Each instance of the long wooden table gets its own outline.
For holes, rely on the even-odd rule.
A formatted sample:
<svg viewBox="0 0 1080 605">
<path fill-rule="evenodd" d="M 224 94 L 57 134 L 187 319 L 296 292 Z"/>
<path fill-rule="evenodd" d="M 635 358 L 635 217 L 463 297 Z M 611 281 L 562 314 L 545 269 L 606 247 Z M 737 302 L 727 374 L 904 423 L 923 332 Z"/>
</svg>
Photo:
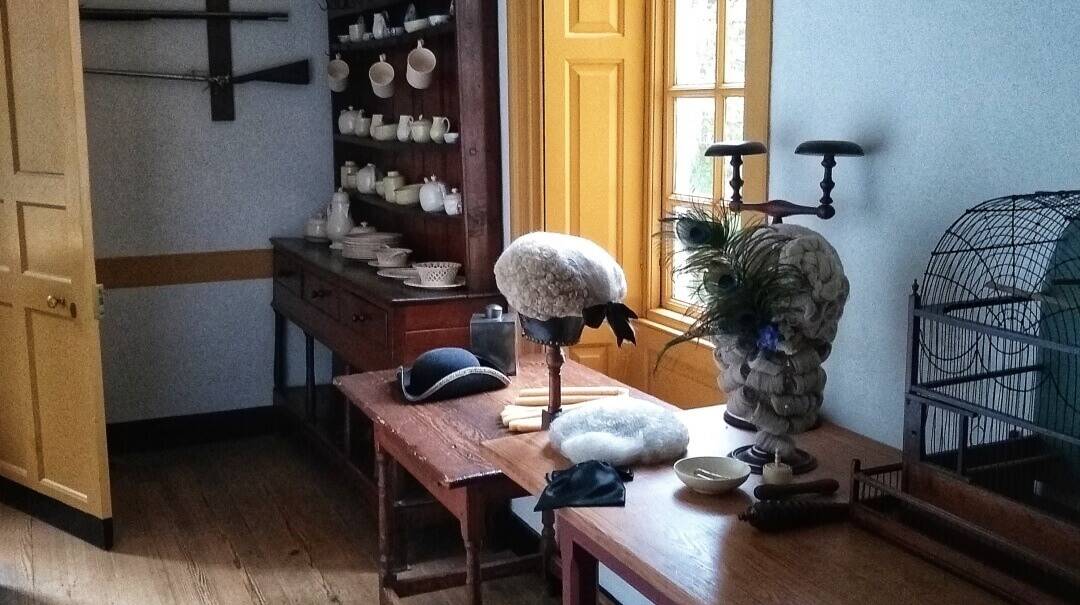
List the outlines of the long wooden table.
<svg viewBox="0 0 1080 605">
<path fill-rule="evenodd" d="M 511 434 L 500 424 L 500 413 L 522 388 L 547 385 L 547 371 L 541 357 L 529 357 L 519 361 L 517 374 L 507 389 L 446 401 L 414 404 L 405 401 L 396 382 L 396 371 L 390 370 L 340 377 L 334 381 L 351 403 L 372 421 L 377 459 L 380 567 L 380 599 L 387 602 L 391 592 L 401 597 L 463 584 L 469 587 L 471 603 L 481 603 L 481 580 L 540 568 L 539 556 L 516 557 L 496 562 L 482 562 L 480 552 L 485 540 L 485 518 L 490 508 L 526 493 L 482 454 L 481 442 Z M 405 470 L 460 522 L 466 557 L 464 569 L 439 570 L 428 573 L 402 567 L 395 520 L 401 507 L 393 480 L 395 465 Z M 564 385 L 591 385 L 611 382 L 605 377 L 573 362 L 567 362 L 563 369 Z"/>
<path fill-rule="evenodd" d="M 602 563 L 656 604 L 667 604 L 860 603 L 999 603 L 987 592 L 851 524 L 842 523 L 775 534 L 762 533 L 736 518 L 755 500 L 751 494 L 761 477 L 752 475 L 739 491 L 723 496 L 703 496 L 685 488 L 668 465 L 635 468 L 635 479 L 627 484 L 625 508 L 570 508 L 557 511 L 557 535 L 560 546 L 564 605 L 591 605 L 596 602 L 597 563 Z M 869 466 L 897 461 L 898 451 L 826 422 L 818 429 L 799 436 L 798 444 L 818 457 L 819 467 L 798 480 L 832 477 L 841 482 L 840 498 L 846 499 L 852 458 L 859 458 Z M 513 481 L 535 496 L 543 490 L 547 472 L 569 466 L 569 462 L 550 448 L 546 432 L 497 438 L 483 443 L 486 456 Z M 688 455 L 727 455 L 734 447 L 752 442 L 753 433 L 732 428 L 723 421 L 723 405 L 678 413 L 692 432 Z"/>
</svg>

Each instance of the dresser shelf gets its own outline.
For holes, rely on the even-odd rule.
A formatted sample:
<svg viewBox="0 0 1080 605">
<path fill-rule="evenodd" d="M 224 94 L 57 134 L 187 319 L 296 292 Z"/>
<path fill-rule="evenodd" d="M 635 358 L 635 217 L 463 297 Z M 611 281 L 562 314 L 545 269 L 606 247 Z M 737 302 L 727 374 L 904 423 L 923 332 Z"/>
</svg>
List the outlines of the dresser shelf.
<svg viewBox="0 0 1080 605">
<path fill-rule="evenodd" d="M 428 219 L 455 223 L 461 221 L 462 215 L 449 215 L 445 213 L 435 213 L 423 211 L 419 204 L 405 206 L 388 202 L 378 195 L 350 192 L 350 198 L 363 204 L 383 209 L 395 213 L 416 219 Z"/>
<path fill-rule="evenodd" d="M 396 48 L 414 47 L 417 40 L 433 38 L 455 33 L 456 27 L 456 22 L 452 20 L 448 22 L 426 28 L 418 31 L 381 39 L 364 40 L 355 42 L 335 42 L 330 45 L 331 52 L 343 53 Z"/>
<path fill-rule="evenodd" d="M 426 143 L 418 143 L 410 141 L 402 142 L 397 140 L 383 141 L 376 140 L 369 137 L 359 137 L 354 135 L 334 134 L 334 140 L 339 143 L 392 152 L 411 152 L 415 151 L 432 152 L 448 152 L 458 148 L 460 144 L 436 143 L 432 142 Z"/>
</svg>

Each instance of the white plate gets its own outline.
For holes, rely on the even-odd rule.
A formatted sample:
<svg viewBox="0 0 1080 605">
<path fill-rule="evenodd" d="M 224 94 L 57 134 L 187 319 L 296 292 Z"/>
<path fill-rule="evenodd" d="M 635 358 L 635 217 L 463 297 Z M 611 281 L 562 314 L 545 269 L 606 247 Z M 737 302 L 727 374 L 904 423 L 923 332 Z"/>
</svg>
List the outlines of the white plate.
<svg viewBox="0 0 1080 605">
<path fill-rule="evenodd" d="M 402 280 L 414 280 L 418 279 L 418 274 L 415 269 L 407 268 L 386 268 L 377 272 L 377 275 L 386 278 Z"/>
<path fill-rule="evenodd" d="M 305 240 L 310 243 L 319 244 L 327 244 L 331 241 L 327 238 L 320 238 L 308 236 L 305 236 Z"/>
<path fill-rule="evenodd" d="M 425 289 L 434 289 L 438 290 L 455 288 L 460 287 L 465 285 L 465 277 L 458 277 L 453 284 L 439 285 L 429 285 L 421 284 L 418 279 L 408 279 L 404 281 L 404 284 L 408 286 Z"/>
<path fill-rule="evenodd" d="M 382 269 L 391 268 L 408 268 L 404 265 L 383 265 L 378 262 L 378 260 L 374 260 L 369 262 L 369 266 Z"/>
</svg>

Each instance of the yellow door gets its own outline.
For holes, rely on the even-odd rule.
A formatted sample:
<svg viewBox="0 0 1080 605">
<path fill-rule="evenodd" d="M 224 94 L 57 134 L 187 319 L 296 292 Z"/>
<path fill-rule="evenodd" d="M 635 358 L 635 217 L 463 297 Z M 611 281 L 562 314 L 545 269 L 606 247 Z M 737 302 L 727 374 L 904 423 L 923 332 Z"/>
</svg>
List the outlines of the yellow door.
<svg viewBox="0 0 1080 605">
<path fill-rule="evenodd" d="M 92 235 L 78 5 L 76 0 L 0 0 L 0 97 L 5 108 L 0 114 L 0 475 L 103 521 L 111 518 Z"/>
<path fill-rule="evenodd" d="M 625 268 L 629 283 L 628 306 L 643 313 L 641 293 L 644 260 L 642 210 L 645 80 L 645 43 L 646 11 L 645 0 L 545 0 L 544 5 L 543 57 L 544 73 L 545 185 L 545 226 L 548 231 L 569 233 L 590 239 L 607 249 Z M 622 376 L 622 359 L 606 326 L 603 330 L 586 330 L 581 344 L 570 349 L 569 357 L 611 376 Z"/>
</svg>

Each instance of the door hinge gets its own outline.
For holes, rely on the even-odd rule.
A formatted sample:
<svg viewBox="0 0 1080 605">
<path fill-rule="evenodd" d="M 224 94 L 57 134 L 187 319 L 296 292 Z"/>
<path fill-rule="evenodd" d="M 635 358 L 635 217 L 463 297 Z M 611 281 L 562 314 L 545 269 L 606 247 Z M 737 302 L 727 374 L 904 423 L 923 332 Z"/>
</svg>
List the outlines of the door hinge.
<svg viewBox="0 0 1080 605">
<path fill-rule="evenodd" d="M 95 314 L 96 319 L 100 319 L 103 317 L 105 310 L 105 305 L 104 288 L 103 284 L 95 284 L 96 297 Z"/>
</svg>

